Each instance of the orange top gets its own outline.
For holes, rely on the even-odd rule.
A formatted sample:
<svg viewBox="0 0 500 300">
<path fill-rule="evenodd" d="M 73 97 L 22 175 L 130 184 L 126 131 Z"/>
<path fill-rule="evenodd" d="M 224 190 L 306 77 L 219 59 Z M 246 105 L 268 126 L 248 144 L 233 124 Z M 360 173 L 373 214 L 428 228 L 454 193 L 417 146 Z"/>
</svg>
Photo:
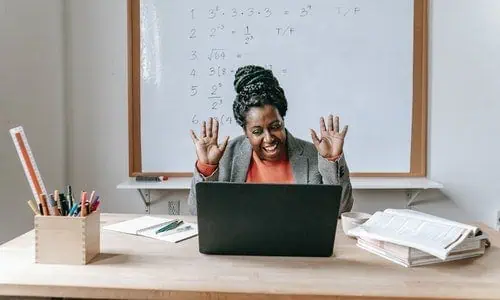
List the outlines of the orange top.
<svg viewBox="0 0 500 300">
<path fill-rule="evenodd" d="M 288 159 L 273 162 L 261 160 L 255 152 L 253 152 L 247 175 L 246 182 L 251 183 L 293 183 L 295 182 L 290 162 Z M 196 166 L 199 172 L 206 177 L 211 175 L 217 169 L 217 165 L 204 164 L 198 161 L 197 160 Z"/>
<path fill-rule="evenodd" d="M 252 157 L 247 175 L 246 182 L 253 183 L 293 183 L 295 182 L 290 162 L 287 158 L 283 160 L 275 161 L 269 161 L 261 160 L 255 152 L 253 152 Z"/>
</svg>

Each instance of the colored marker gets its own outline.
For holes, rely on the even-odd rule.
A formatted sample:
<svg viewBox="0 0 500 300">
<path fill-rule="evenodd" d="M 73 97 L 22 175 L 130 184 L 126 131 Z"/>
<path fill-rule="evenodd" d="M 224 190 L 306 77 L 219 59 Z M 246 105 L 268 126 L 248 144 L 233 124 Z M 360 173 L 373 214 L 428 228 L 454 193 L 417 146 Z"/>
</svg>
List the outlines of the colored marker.
<svg viewBox="0 0 500 300">
<path fill-rule="evenodd" d="M 81 215 L 82 217 L 86 216 L 85 201 L 86 203 L 87 196 L 87 192 L 83 191 L 82 190 L 81 199 Z"/>
</svg>

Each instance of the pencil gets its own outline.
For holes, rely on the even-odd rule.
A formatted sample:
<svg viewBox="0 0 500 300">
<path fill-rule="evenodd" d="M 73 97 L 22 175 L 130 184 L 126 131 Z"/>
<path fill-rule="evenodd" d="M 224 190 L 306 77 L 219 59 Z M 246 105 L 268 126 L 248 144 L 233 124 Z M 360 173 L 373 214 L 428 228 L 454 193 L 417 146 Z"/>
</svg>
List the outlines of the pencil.
<svg viewBox="0 0 500 300">
<path fill-rule="evenodd" d="M 36 205 L 33 200 L 28 200 L 27 202 L 30 207 L 34 213 L 36 215 L 40 215 L 40 213 Z"/>
<path fill-rule="evenodd" d="M 44 194 L 40 194 L 40 198 L 43 211 L 43 215 L 48 216 L 50 215 L 50 212 L 48 208 L 47 201 L 47 196 Z"/>
</svg>

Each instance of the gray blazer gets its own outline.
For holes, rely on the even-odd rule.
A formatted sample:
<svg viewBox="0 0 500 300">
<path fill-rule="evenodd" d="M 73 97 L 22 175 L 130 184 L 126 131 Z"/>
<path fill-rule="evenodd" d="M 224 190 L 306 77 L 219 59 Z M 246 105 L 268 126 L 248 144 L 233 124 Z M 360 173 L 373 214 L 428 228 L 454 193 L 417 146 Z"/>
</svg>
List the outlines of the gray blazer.
<svg viewBox="0 0 500 300">
<path fill-rule="evenodd" d="M 287 130 L 287 143 L 288 155 L 296 183 L 307 184 L 333 184 L 342 186 L 342 194 L 339 214 L 346 211 L 350 211 L 353 204 L 352 187 L 350 182 L 349 171 L 347 164 L 343 155 L 335 162 L 331 162 L 321 157 L 312 143 L 293 137 Z M 217 169 L 210 177 L 205 177 L 201 174 L 195 168 L 188 200 L 189 205 L 196 205 L 196 199 L 195 184 L 202 181 L 216 181 L 244 183 L 246 178 L 252 155 L 252 148 L 246 136 L 242 135 L 230 141 L 220 161 Z"/>
</svg>

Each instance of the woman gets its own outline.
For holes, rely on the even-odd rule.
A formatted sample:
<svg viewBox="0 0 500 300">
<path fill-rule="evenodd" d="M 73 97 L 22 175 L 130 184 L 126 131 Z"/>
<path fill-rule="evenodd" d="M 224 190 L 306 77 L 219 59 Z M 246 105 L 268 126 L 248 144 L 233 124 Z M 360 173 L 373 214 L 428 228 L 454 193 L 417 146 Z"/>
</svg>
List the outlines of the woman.
<svg viewBox="0 0 500 300">
<path fill-rule="evenodd" d="M 351 210 L 353 204 L 352 189 L 349 176 L 349 171 L 343 153 L 344 140 L 347 132 L 347 125 L 339 132 L 339 118 L 329 115 L 326 123 L 323 117 L 320 118 L 321 138 L 311 129 L 312 143 L 295 138 L 286 130 L 284 120 L 287 109 L 287 101 L 283 90 L 271 71 L 258 66 L 248 65 L 238 69 L 235 75 L 234 86 L 237 94 L 233 104 L 233 111 L 235 119 L 245 133 L 229 142 L 228 136 L 218 145 L 218 121 L 211 118 L 203 123 L 198 137 L 191 129 L 191 136 L 196 148 L 197 160 L 189 198 L 189 204 L 196 204 L 195 183 L 202 181 L 211 181 L 267 183 L 334 184 L 343 186 L 343 191 L 340 206 L 340 213 Z"/>
</svg>

